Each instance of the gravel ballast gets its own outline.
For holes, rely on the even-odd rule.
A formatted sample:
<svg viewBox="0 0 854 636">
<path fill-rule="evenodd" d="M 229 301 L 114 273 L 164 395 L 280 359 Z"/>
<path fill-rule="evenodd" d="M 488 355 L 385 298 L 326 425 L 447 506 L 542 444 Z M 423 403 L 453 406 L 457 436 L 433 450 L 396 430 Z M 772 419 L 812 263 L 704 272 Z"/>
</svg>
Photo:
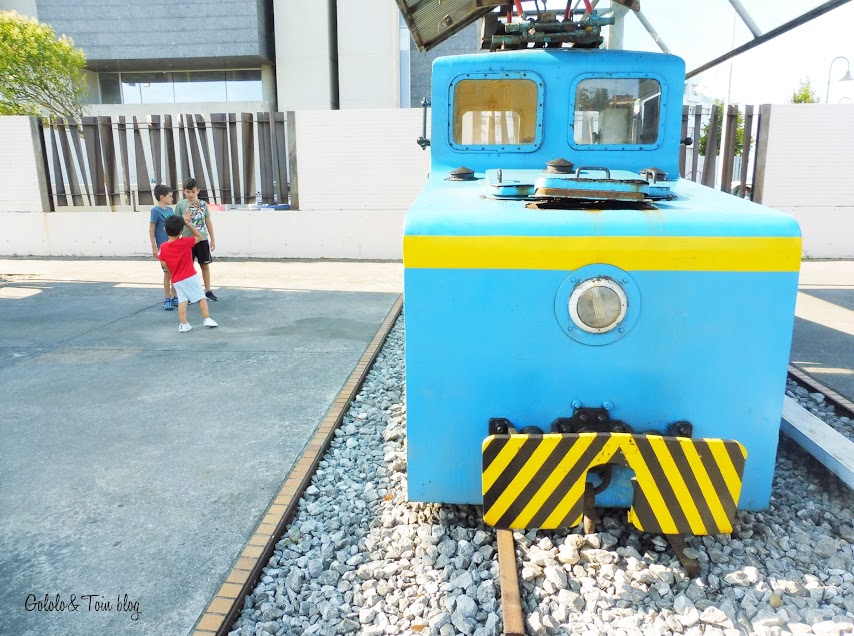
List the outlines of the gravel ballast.
<svg viewBox="0 0 854 636">
<path fill-rule="evenodd" d="M 403 319 L 399 319 L 300 503 L 293 519 L 229 636 L 375 635 L 494 636 L 502 633 L 500 594 L 494 530 L 482 524 L 480 507 L 411 503 L 406 501 L 406 477 Z M 602 509 L 595 534 L 583 535 L 580 530 L 515 532 L 523 604 L 529 636 L 572 634 L 731 636 L 743 634 L 801 634 L 836 635 L 854 633 L 854 493 L 791 442 L 781 439 L 770 509 L 760 513 L 738 512 L 733 535 L 687 538 L 687 554 L 701 561 L 702 575 L 691 581 L 663 537 L 640 533 L 627 524 L 625 510 Z"/>
<path fill-rule="evenodd" d="M 825 396 L 817 391 L 812 393 L 792 380 L 787 379 L 786 395 L 794 399 L 805 409 L 854 442 L 854 420 L 847 416 L 838 413 L 834 405 L 826 401 Z"/>
</svg>

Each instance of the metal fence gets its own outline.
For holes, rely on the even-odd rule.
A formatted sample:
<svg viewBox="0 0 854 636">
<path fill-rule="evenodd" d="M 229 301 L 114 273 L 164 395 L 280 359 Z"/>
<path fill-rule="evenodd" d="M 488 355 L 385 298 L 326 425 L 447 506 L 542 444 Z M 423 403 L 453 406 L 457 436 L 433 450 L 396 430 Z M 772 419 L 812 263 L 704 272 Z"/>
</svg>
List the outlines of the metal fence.
<svg viewBox="0 0 854 636">
<path fill-rule="evenodd" d="M 185 178 L 194 177 L 199 184 L 201 197 L 214 204 L 271 204 L 288 202 L 288 157 L 285 113 L 214 113 L 207 119 L 201 115 L 179 115 L 176 122 L 171 115 L 153 115 L 143 118 L 119 116 L 84 117 L 80 120 L 64 119 L 43 120 L 45 163 L 50 175 L 51 199 L 54 210 L 71 208 L 144 209 L 154 203 L 152 187 L 160 182 L 170 186 L 178 193 Z"/>
<path fill-rule="evenodd" d="M 213 204 L 240 205 L 289 203 L 289 157 L 286 113 L 215 113 L 206 118 L 201 115 L 151 115 L 145 118 L 118 116 L 84 117 L 80 120 L 64 119 L 43 120 L 45 166 L 50 175 L 50 198 L 54 210 L 77 208 L 140 210 L 154 204 L 153 185 L 165 183 L 180 193 L 180 185 L 187 177 L 194 177 L 200 185 L 200 196 Z M 739 107 L 733 104 L 724 110 L 715 105 L 709 108 L 683 106 L 681 138 L 692 137 L 692 145 L 682 144 L 679 165 L 681 177 L 712 187 L 751 199 L 752 168 L 756 158 L 752 150 L 758 134 L 759 119 L 752 106 L 745 106 L 742 150 L 736 154 L 736 137 Z M 706 135 L 705 153 L 700 154 L 700 140 Z M 718 140 L 718 126 L 722 131 L 723 141 Z"/>
<path fill-rule="evenodd" d="M 724 110 L 715 105 L 708 108 L 683 106 L 681 139 L 692 138 L 691 146 L 682 143 L 679 166 L 681 177 L 715 188 L 718 181 L 718 161 L 722 162 L 719 178 L 719 189 L 743 197 L 752 198 L 753 167 L 758 156 L 753 147 L 757 138 L 760 123 L 758 112 L 754 113 L 754 107 L 750 105 L 744 107 L 742 130 L 742 150 L 737 151 L 738 122 L 740 110 L 738 105 L 729 105 Z M 700 154 L 701 139 L 705 134 L 706 140 L 704 154 Z M 718 138 L 718 127 L 720 127 L 723 139 Z M 721 151 L 715 152 L 719 145 Z"/>
</svg>

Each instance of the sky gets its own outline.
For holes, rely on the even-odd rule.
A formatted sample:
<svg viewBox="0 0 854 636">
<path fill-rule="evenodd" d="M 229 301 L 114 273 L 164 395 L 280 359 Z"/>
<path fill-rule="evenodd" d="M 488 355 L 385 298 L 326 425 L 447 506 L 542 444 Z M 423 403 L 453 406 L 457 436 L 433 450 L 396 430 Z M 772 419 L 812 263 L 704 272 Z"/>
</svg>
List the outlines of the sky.
<svg viewBox="0 0 854 636">
<path fill-rule="evenodd" d="M 854 0 L 751 50 L 694 78 L 700 92 L 710 97 L 740 104 L 786 103 L 802 80 L 809 79 L 814 92 L 825 102 L 829 75 L 831 80 L 829 103 L 854 103 L 854 81 L 839 82 L 849 67 L 844 59 L 836 60 L 831 68 L 831 61 L 838 56 L 846 56 L 854 76 Z M 683 58 L 689 71 L 750 40 L 753 36 L 727 0 L 640 0 L 641 10 L 673 54 Z M 825 0 L 740 0 L 763 34 L 821 4 Z M 625 18 L 624 49 L 661 51 L 632 12 Z M 549 0 L 548 7 L 557 9 L 566 5 L 563 0 Z M 600 8 L 608 5 L 600 2 Z"/>
</svg>

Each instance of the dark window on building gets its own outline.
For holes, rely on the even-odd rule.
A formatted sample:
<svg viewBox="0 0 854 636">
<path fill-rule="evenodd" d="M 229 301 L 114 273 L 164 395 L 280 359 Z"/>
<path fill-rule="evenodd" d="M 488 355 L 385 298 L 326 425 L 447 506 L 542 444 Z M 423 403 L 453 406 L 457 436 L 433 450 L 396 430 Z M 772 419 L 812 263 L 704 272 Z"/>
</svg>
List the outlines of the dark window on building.
<svg viewBox="0 0 854 636">
<path fill-rule="evenodd" d="M 101 99 L 101 103 L 106 104 L 122 104 L 120 83 L 118 73 L 100 73 L 99 78 Z"/>
</svg>

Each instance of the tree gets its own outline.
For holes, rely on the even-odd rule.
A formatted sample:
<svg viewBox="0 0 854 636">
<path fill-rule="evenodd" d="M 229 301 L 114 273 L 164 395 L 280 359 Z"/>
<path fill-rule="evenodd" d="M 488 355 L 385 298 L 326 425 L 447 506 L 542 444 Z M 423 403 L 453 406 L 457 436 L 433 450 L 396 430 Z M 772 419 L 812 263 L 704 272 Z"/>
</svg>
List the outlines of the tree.
<svg viewBox="0 0 854 636">
<path fill-rule="evenodd" d="M 736 123 L 735 146 L 734 153 L 739 156 L 743 151 L 744 137 L 744 119 L 743 114 L 739 108 L 737 114 Z M 723 134 L 723 123 L 726 117 L 726 111 L 722 101 L 715 100 L 718 110 L 718 114 L 716 130 L 717 132 L 716 156 L 720 155 L 720 147 Z M 699 141 L 699 152 L 701 156 L 706 156 L 706 148 L 709 129 L 708 123 L 703 126 L 702 135 Z"/>
<path fill-rule="evenodd" d="M 82 50 L 75 48 L 72 41 L 64 35 L 57 39 L 51 27 L 12 11 L 0 11 L 0 115 L 37 115 L 76 117 L 82 116 L 82 98 L 85 85 L 81 71 L 85 65 L 85 56 Z"/>
<path fill-rule="evenodd" d="M 792 94 L 791 98 L 787 99 L 787 103 L 797 104 L 804 103 L 819 103 L 819 98 L 812 88 L 809 77 L 804 80 L 801 80 L 798 88 Z"/>
</svg>

